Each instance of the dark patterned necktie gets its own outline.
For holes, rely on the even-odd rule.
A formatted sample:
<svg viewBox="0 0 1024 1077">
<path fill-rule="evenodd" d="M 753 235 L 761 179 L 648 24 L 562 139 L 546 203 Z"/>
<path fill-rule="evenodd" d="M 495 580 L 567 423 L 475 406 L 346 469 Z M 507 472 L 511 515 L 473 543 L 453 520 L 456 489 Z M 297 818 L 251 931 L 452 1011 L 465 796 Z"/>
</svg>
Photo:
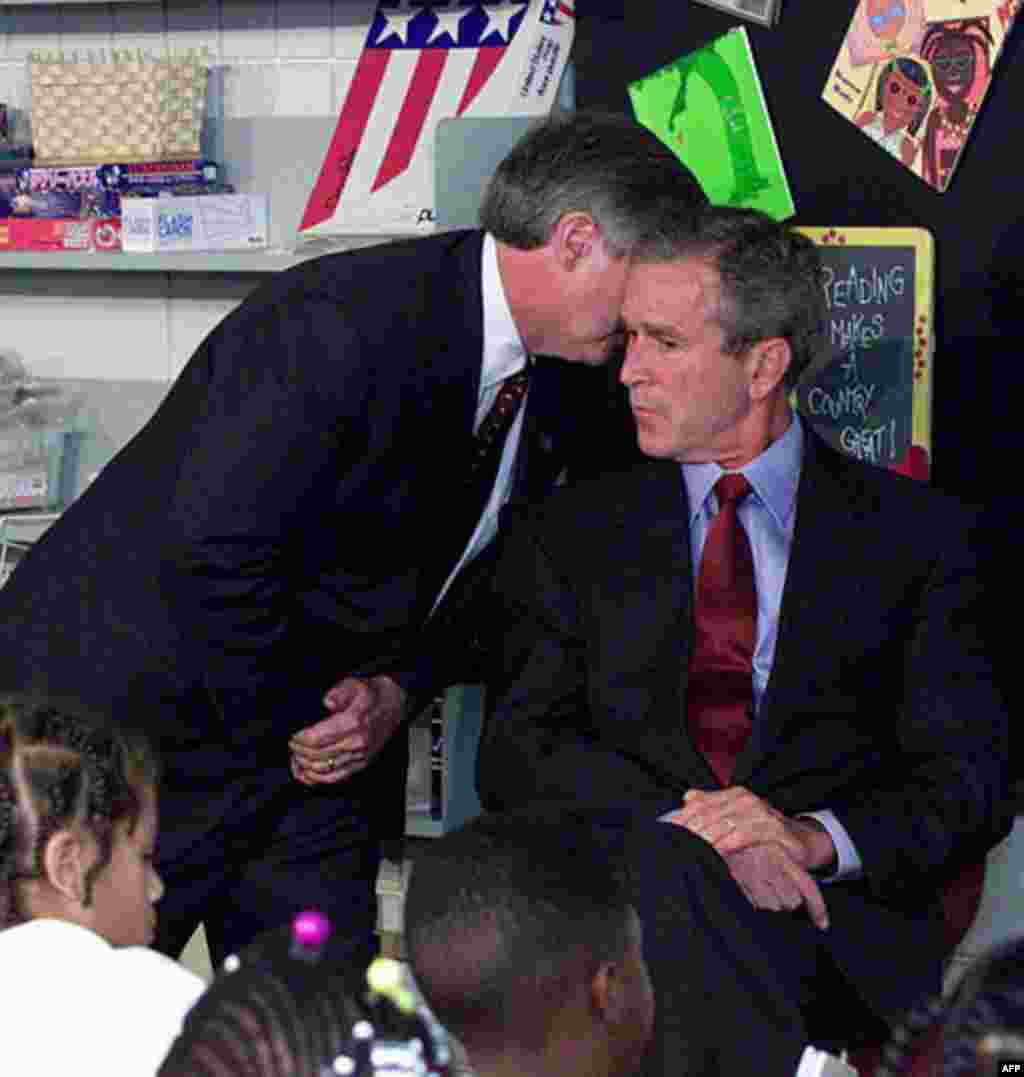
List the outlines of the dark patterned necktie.
<svg viewBox="0 0 1024 1077">
<path fill-rule="evenodd" d="M 505 379 L 501 384 L 490 408 L 482 420 L 475 434 L 476 448 L 471 467 L 474 476 L 479 472 L 492 470 L 496 475 L 506 436 L 518 412 L 529 384 L 530 369 L 529 365 Z"/>
<path fill-rule="evenodd" d="M 720 508 L 708 531 L 702 554 L 697 584 L 694 615 L 696 631 L 687 687 L 687 722 L 691 737 L 724 787 L 729 784 L 737 758 L 751 732 L 753 701 L 753 657 L 756 640 L 757 601 L 753 561 L 748 537 L 738 517 L 738 502 L 750 492 L 751 486 L 742 474 L 722 475 L 714 486 Z"/>
<path fill-rule="evenodd" d="M 467 476 L 457 509 L 460 522 L 458 530 L 461 540 L 460 552 L 473 532 L 484 511 L 495 483 L 507 436 L 522 405 L 529 384 L 530 364 L 523 369 L 503 380 L 491 406 L 475 432 Z"/>
</svg>

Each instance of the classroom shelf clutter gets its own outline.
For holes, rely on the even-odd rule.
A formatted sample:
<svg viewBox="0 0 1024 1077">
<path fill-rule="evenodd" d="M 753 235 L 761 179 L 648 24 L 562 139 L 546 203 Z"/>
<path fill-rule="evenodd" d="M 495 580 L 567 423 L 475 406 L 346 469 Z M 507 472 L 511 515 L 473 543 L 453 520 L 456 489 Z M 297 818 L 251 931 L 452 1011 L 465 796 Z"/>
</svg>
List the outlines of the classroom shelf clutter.
<svg viewBox="0 0 1024 1077">
<path fill-rule="evenodd" d="M 207 103 L 208 57 L 203 49 L 153 57 L 135 49 L 104 52 L 31 54 L 27 60 L 32 102 L 29 116 L 20 116 L 0 103 L 0 251 L 227 251 L 261 249 L 268 245 L 268 198 L 263 194 L 237 193 L 225 179 L 223 163 L 202 156 L 200 139 Z"/>
</svg>

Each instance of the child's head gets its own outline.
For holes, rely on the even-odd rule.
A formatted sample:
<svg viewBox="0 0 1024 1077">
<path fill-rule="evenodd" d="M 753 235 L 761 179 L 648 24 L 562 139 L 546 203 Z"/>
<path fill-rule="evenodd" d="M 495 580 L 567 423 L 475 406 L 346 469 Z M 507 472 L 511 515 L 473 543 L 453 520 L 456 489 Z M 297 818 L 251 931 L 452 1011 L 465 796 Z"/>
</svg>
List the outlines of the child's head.
<svg viewBox="0 0 1024 1077">
<path fill-rule="evenodd" d="M 483 815 L 422 847 L 416 854 L 404 904 L 404 939 L 409 964 L 420 991 L 440 1022 L 463 1044 L 477 1073 L 503 1071 L 514 1066 L 534 1072 L 629 1074 L 637 1069 L 652 1034 L 655 1000 L 643 953 L 642 926 L 631 898 L 630 883 L 623 864 L 609 854 L 587 827 L 545 811 Z"/>
<path fill-rule="evenodd" d="M 349 948 L 303 944 L 301 922 L 312 913 L 298 915 L 293 924 L 263 935 L 239 954 L 228 958 L 223 969 L 186 1016 L 182 1030 L 157 1073 L 160 1077 L 292 1077 L 297 1074 L 360 1077 L 447 1077 L 451 1057 L 447 1036 L 417 999 L 397 963 L 378 957 L 368 970 L 349 962 Z"/>
<path fill-rule="evenodd" d="M 155 905 L 164 890 L 152 862 L 157 833 L 157 764 L 149 744 L 139 732 L 123 728 L 64 700 L 8 695 L 0 698 L 0 929 L 40 917 L 66 919 L 91 929 L 115 945 L 143 945 L 151 942 L 155 925 Z"/>
<path fill-rule="evenodd" d="M 940 1073 L 945 1077 L 972 1077 L 1009 1072 L 1005 1067 L 1006 1059 L 1018 1060 L 1024 1053 L 1024 937 L 1015 936 L 996 944 L 976 957 L 954 989 L 942 996 L 924 998 L 912 1009 L 884 1047 L 881 1064 L 875 1073 L 879 1077 Z"/>
</svg>

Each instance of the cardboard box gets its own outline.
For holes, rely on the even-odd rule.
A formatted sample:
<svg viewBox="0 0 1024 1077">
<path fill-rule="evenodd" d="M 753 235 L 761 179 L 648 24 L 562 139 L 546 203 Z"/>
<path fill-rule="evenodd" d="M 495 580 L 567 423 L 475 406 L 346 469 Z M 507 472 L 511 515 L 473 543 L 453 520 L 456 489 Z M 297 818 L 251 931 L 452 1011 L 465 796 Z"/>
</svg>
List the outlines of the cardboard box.
<svg viewBox="0 0 1024 1077">
<path fill-rule="evenodd" d="M 121 163 L 73 166 L 23 167 L 18 170 L 18 188 L 27 192 L 70 191 L 85 189 L 126 191 L 138 187 L 172 187 L 184 184 L 204 184 L 221 182 L 223 178 L 216 163 L 205 158 L 195 159 L 190 158 L 176 161 Z"/>
<path fill-rule="evenodd" d="M 9 218 L 0 220 L 0 251 L 26 250 L 33 251 L 117 251 L 121 249 L 121 221 L 117 218 L 89 219 Z"/>
<path fill-rule="evenodd" d="M 120 210 L 120 196 L 118 192 L 93 189 L 53 190 L 28 193 L 22 190 L 12 191 L 0 191 L 0 218 L 42 218 L 67 219 L 92 217 L 101 218 L 116 216 Z"/>
<path fill-rule="evenodd" d="M 222 194 L 191 197 L 139 198 L 126 195 L 121 199 L 122 247 L 127 252 L 214 251 L 223 250 L 262 249 L 268 246 L 268 201 L 266 195 L 242 194 Z"/>
</svg>

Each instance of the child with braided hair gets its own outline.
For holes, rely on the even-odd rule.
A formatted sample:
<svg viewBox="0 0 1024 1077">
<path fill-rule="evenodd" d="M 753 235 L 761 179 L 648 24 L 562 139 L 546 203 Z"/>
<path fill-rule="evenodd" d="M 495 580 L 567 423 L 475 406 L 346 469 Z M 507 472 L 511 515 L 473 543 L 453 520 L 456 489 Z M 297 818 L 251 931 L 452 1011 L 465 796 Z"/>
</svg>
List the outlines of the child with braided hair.
<svg viewBox="0 0 1024 1077">
<path fill-rule="evenodd" d="M 4 1073 L 42 1077 L 72 1073 L 141 1077 L 155 1073 L 186 1012 L 205 987 L 203 980 L 149 947 L 156 923 L 155 906 L 164 889 L 152 863 L 157 835 L 157 763 L 144 737 L 68 702 L 23 696 L 0 697 L 0 1034 Z"/>
<path fill-rule="evenodd" d="M 159 1077 L 448 1077 L 452 1057 L 448 1037 L 423 1004 L 402 966 L 388 958 L 376 958 L 368 968 L 351 960 L 352 946 L 331 944 L 331 924 L 323 914 L 311 909 L 296 916 L 291 924 L 264 934 L 237 955 L 229 955 L 215 981 L 186 1017 L 183 1029 L 160 1068 Z"/>
<path fill-rule="evenodd" d="M 989 1074 L 1020 1073 L 1020 1064 L 1024 1062 L 1024 935 L 998 943 L 975 958 L 955 988 L 944 997 L 922 999 L 894 1031 L 873 1077 L 985 1077 Z M 1011 1064 L 1004 1069 L 1001 1060 Z"/>
</svg>

